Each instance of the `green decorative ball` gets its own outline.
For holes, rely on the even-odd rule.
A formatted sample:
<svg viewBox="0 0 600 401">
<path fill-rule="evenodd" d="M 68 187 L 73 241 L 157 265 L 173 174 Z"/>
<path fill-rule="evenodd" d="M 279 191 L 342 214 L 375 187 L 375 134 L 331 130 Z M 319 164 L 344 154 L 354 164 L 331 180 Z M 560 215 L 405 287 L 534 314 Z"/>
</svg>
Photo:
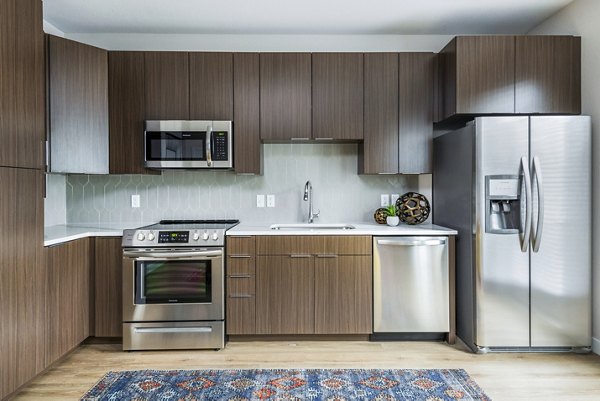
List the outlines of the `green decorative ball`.
<svg viewBox="0 0 600 401">
<path fill-rule="evenodd" d="M 402 195 L 396 202 L 396 206 L 399 212 L 398 213 L 400 220 L 405 223 L 411 225 L 419 224 L 425 222 L 430 215 L 431 209 L 429 202 L 425 196 L 419 193 L 413 192 L 409 192 Z"/>
</svg>

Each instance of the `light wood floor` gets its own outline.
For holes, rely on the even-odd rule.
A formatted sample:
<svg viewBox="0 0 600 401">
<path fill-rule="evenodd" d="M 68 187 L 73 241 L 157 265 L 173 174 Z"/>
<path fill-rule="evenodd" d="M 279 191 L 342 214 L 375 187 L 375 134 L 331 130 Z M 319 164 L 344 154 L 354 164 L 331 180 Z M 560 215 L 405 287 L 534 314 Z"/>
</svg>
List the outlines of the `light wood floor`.
<svg viewBox="0 0 600 401">
<path fill-rule="evenodd" d="M 537 400 L 552 401 L 559 400 L 600 401 L 600 356 L 593 354 L 584 355 L 568 354 L 498 354 L 476 355 L 463 350 L 460 346 L 452 347 L 441 343 L 421 342 L 261 342 L 229 343 L 226 349 L 219 351 L 190 351 L 122 352 L 119 345 L 84 345 L 37 379 L 16 396 L 16 400 L 77 400 L 109 370 L 239 368 L 464 368 L 494 401 L 509 400 Z"/>
</svg>

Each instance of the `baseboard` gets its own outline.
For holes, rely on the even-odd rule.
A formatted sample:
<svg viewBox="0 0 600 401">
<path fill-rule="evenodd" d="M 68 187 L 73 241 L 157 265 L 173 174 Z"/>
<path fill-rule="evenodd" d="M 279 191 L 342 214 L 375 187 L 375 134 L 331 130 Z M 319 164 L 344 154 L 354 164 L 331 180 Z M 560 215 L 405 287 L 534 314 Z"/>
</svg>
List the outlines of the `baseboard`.
<svg viewBox="0 0 600 401">
<path fill-rule="evenodd" d="M 592 338 L 592 351 L 597 354 L 600 355 L 600 339 L 598 338 Z"/>
</svg>

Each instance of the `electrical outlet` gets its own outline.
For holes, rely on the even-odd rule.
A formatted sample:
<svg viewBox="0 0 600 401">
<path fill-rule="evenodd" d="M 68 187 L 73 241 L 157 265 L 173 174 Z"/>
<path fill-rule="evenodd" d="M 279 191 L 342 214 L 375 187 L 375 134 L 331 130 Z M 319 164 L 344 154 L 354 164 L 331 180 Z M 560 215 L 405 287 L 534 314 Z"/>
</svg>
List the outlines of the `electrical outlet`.
<svg viewBox="0 0 600 401">
<path fill-rule="evenodd" d="M 392 194 L 391 197 L 391 204 L 394 205 L 395 205 L 397 200 L 399 199 L 400 195 L 398 194 Z"/>
<path fill-rule="evenodd" d="M 256 207 L 259 208 L 264 208 L 265 206 L 265 195 L 261 194 L 259 195 L 257 195 L 256 202 Z"/>
<path fill-rule="evenodd" d="M 389 206 L 390 204 L 390 199 L 388 194 L 381 194 L 381 206 L 384 207 Z"/>
<path fill-rule="evenodd" d="M 134 208 L 139 208 L 140 206 L 140 195 L 138 194 L 134 194 L 136 195 L 131 195 L 131 207 Z"/>
<path fill-rule="evenodd" d="M 275 195 L 271 194 L 269 195 L 267 195 L 267 207 L 271 208 L 275 207 Z"/>
</svg>

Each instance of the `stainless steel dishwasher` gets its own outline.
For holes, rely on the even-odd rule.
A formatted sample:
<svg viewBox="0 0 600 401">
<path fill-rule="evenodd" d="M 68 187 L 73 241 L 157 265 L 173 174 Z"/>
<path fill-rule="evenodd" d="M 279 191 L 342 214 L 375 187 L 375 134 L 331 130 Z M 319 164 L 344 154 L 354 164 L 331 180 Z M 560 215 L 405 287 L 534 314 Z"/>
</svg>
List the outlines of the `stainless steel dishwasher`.
<svg viewBox="0 0 600 401">
<path fill-rule="evenodd" d="M 449 270 L 448 237 L 373 237 L 374 299 L 374 333 L 422 333 L 413 338 L 423 338 L 423 334 L 448 333 L 450 328 L 449 307 Z"/>
</svg>

